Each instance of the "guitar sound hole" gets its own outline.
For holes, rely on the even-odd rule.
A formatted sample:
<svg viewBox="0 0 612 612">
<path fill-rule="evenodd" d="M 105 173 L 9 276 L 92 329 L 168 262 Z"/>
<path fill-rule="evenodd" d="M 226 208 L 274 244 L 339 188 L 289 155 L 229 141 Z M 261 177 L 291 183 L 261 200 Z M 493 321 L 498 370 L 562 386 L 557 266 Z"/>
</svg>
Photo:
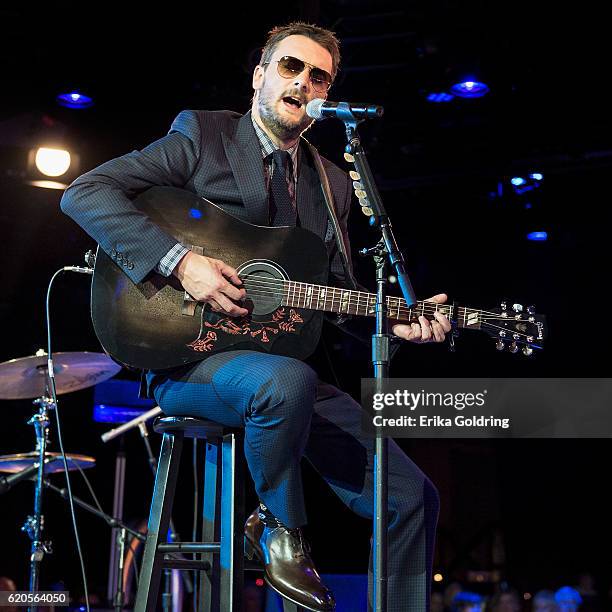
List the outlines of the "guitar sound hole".
<svg viewBox="0 0 612 612">
<path fill-rule="evenodd" d="M 238 273 L 243 282 L 247 295 L 245 307 L 251 310 L 251 316 L 255 317 L 268 315 L 281 306 L 285 289 L 284 283 L 287 278 L 281 267 L 270 261 L 251 261 L 238 268 Z"/>
</svg>

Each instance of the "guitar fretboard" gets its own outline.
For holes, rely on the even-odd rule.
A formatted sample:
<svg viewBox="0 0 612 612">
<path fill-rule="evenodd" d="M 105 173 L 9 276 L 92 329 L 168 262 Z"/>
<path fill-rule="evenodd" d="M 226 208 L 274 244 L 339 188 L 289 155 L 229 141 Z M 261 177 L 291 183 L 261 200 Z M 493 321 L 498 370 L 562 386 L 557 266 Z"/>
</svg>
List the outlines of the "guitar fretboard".
<svg viewBox="0 0 612 612">
<path fill-rule="evenodd" d="M 375 316 L 376 295 L 371 293 L 292 281 L 285 281 L 283 291 L 283 305 L 296 308 L 303 308 L 334 313 L 367 316 Z M 456 318 L 457 326 L 462 328 L 466 327 L 478 329 L 481 323 L 481 310 L 455 306 L 448 304 L 438 304 L 428 301 L 418 301 L 413 307 L 408 308 L 405 300 L 399 297 L 387 296 L 386 301 L 388 318 L 409 322 L 418 322 L 418 316 L 424 316 L 432 320 L 436 311 L 446 315 L 449 319 Z"/>
</svg>

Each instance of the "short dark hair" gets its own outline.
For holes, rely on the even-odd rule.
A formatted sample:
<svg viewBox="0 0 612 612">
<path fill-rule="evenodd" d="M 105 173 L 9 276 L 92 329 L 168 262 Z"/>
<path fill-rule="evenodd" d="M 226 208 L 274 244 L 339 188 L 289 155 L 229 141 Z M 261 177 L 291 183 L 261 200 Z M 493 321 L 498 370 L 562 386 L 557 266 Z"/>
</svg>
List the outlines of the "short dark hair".
<svg viewBox="0 0 612 612">
<path fill-rule="evenodd" d="M 334 32 L 321 27 L 303 22 L 293 22 L 283 26 L 277 26 L 270 30 L 265 44 L 262 50 L 262 56 L 260 62 L 262 66 L 269 62 L 278 44 L 284 39 L 293 35 L 297 35 L 304 36 L 312 40 L 327 50 L 330 54 L 332 58 L 332 79 L 336 76 L 340 62 L 340 44 Z"/>
</svg>

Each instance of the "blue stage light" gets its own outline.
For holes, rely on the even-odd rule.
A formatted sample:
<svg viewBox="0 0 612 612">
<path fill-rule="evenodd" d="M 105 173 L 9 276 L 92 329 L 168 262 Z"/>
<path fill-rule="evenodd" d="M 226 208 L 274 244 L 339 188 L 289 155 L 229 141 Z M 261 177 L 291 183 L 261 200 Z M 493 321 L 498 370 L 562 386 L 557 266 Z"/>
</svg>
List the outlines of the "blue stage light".
<svg viewBox="0 0 612 612">
<path fill-rule="evenodd" d="M 91 107 L 94 103 L 92 98 L 76 91 L 72 91 L 74 92 L 59 94 L 56 98 L 56 102 L 60 105 L 68 108 L 77 109 L 81 109 Z"/>
<path fill-rule="evenodd" d="M 445 103 L 449 102 L 453 100 L 454 96 L 445 92 L 441 92 L 437 93 L 431 93 L 427 95 L 427 101 L 434 103 Z"/>
<path fill-rule="evenodd" d="M 511 184 L 515 186 L 520 186 L 525 184 L 526 182 L 526 180 L 524 178 L 520 177 L 513 177 L 511 180 Z"/>
<path fill-rule="evenodd" d="M 533 241 L 546 241 L 548 237 L 548 235 L 546 231 L 537 231 L 527 234 L 527 239 Z"/>
<path fill-rule="evenodd" d="M 94 405 L 93 420 L 100 423 L 125 423 L 141 415 L 151 408 L 142 408 L 135 406 L 112 405 L 95 403 Z M 153 406 L 153 402 L 151 402 L 151 407 Z"/>
<path fill-rule="evenodd" d="M 450 88 L 452 93 L 457 96 L 464 98 L 475 98 L 482 97 L 489 92 L 489 88 L 485 83 L 473 80 L 465 80 L 467 81 L 462 81 L 455 84 Z"/>
<path fill-rule="evenodd" d="M 533 173 L 529 175 L 529 179 L 530 178 L 534 180 L 539 181 L 543 180 L 543 175 L 540 173 Z"/>
<path fill-rule="evenodd" d="M 189 211 L 189 215 L 190 217 L 195 219 L 199 219 L 202 217 L 202 213 L 200 210 L 193 208 L 192 207 Z"/>
</svg>

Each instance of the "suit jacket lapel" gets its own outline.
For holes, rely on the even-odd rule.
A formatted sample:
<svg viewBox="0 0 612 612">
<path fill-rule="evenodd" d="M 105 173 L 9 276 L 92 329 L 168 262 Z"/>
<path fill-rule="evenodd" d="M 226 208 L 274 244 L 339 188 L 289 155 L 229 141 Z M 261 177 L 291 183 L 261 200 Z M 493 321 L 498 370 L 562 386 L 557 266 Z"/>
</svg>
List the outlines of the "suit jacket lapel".
<svg viewBox="0 0 612 612">
<path fill-rule="evenodd" d="M 268 197 L 266 190 L 260 143 L 252 125 L 251 113 L 249 110 L 239 121 L 233 139 L 223 133 L 223 140 L 224 148 L 250 222 L 259 225 L 268 225 L 269 216 Z"/>
<path fill-rule="evenodd" d="M 310 230 L 324 239 L 326 233 L 328 217 L 318 174 L 307 151 L 304 143 L 300 143 L 298 166 L 297 201 L 297 207 L 301 226 L 306 229 Z"/>
</svg>

